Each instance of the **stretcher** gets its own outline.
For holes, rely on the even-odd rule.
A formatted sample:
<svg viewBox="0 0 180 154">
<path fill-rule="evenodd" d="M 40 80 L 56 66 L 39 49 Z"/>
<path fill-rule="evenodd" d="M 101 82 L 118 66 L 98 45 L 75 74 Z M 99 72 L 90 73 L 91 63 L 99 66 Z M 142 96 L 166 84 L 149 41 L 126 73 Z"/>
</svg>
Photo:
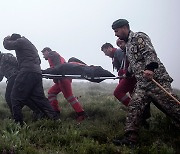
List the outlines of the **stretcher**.
<svg viewBox="0 0 180 154">
<path fill-rule="evenodd" d="M 112 80 L 123 78 L 123 76 L 119 76 L 107 77 L 102 76 L 104 77 L 93 77 L 82 75 L 61 75 L 47 74 L 42 74 L 42 77 L 48 79 L 61 79 L 66 78 L 75 79 L 79 79 L 84 80 L 82 79 L 87 80 L 92 82 L 96 82 L 98 83 L 107 79 L 114 79 Z"/>
</svg>

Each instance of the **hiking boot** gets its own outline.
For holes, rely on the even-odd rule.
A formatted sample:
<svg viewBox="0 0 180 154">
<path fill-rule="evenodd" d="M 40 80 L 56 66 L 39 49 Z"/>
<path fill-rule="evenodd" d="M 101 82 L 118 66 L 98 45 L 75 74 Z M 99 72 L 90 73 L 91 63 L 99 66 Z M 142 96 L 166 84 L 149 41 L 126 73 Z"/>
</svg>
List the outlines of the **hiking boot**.
<svg viewBox="0 0 180 154">
<path fill-rule="evenodd" d="M 126 132 L 123 138 L 119 140 L 118 139 L 114 139 L 113 142 L 115 145 L 119 146 L 124 145 L 128 146 L 133 147 L 136 145 L 138 137 L 138 133 L 133 131 L 128 131 L 130 132 Z"/>
<path fill-rule="evenodd" d="M 83 110 L 82 112 L 78 112 L 77 115 L 76 121 L 79 123 L 86 119 L 87 117 L 87 116 Z"/>
<path fill-rule="evenodd" d="M 137 142 L 129 140 L 127 137 L 122 138 L 124 139 L 117 140 L 119 139 L 114 139 L 113 141 L 114 145 L 119 146 L 125 145 L 128 146 L 133 147 L 137 144 L 135 143 Z"/>
<path fill-rule="evenodd" d="M 150 126 L 150 124 L 145 120 L 142 121 L 142 125 L 145 129 L 149 130 Z"/>
<path fill-rule="evenodd" d="M 56 111 L 54 112 L 56 113 L 55 120 L 59 120 L 60 118 L 60 111 Z"/>
<path fill-rule="evenodd" d="M 41 112 L 37 113 L 33 112 L 32 119 L 32 121 L 37 121 L 42 119 L 46 117 L 46 115 L 45 114 Z"/>
</svg>

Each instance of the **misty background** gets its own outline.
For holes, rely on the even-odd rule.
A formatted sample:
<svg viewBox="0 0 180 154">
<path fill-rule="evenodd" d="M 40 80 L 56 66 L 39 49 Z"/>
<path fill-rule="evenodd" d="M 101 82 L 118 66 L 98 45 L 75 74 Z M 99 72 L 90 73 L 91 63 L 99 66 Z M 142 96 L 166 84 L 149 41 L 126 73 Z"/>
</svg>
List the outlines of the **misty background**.
<svg viewBox="0 0 180 154">
<path fill-rule="evenodd" d="M 116 47 L 115 42 L 117 38 L 114 36 L 114 32 L 111 28 L 112 22 L 120 18 L 126 19 L 129 21 L 131 30 L 135 32 L 140 31 L 144 32 L 149 35 L 156 50 L 158 56 L 165 66 L 170 75 L 174 80 L 172 86 L 176 88 L 180 88 L 180 68 L 179 70 L 180 62 L 180 53 L 179 55 L 180 47 L 180 32 L 179 28 L 180 20 L 179 16 L 180 12 L 179 8 L 180 4 L 180 0 L 151 0 L 147 1 L 143 0 L 89 0 L 91 1 L 83 0 L 30 0 L 32 1 L 24 0 L 5 0 L 7 1 L 0 0 L 1 9 L 0 10 L 0 50 L 3 52 L 11 52 L 4 49 L 2 44 L 4 37 L 13 33 L 18 33 L 27 38 L 37 47 L 42 63 L 41 65 L 42 69 L 49 67 L 48 62 L 44 60 L 40 51 L 47 46 L 61 54 L 66 60 L 73 56 L 78 58 L 89 65 L 98 65 L 110 71 L 117 76 L 117 72 L 112 72 L 111 58 L 105 56 L 100 49 L 102 45 L 107 42 L 111 43 Z M 106 80 L 106 82 L 119 82 L 111 80 Z"/>
</svg>

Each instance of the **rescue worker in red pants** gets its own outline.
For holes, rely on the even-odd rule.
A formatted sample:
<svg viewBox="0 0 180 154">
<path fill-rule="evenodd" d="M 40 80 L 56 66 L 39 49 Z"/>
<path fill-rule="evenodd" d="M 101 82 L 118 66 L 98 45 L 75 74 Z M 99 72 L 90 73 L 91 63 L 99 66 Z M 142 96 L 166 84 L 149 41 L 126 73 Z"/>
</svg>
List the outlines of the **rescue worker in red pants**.
<svg viewBox="0 0 180 154">
<path fill-rule="evenodd" d="M 54 84 L 48 91 L 48 98 L 51 104 L 55 111 L 60 113 L 60 109 L 61 110 L 58 104 L 57 96 L 61 91 L 68 102 L 69 102 L 77 114 L 77 119 L 75 119 L 79 122 L 85 119 L 85 113 L 80 103 L 77 98 L 73 95 L 72 90 L 71 84 L 72 80 L 70 79 L 65 78 L 61 79 L 53 79 L 54 83 Z M 43 55 L 46 61 L 47 59 L 51 68 L 61 64 L 66 63 L 65 59 L 58 53 L 56 51 L 52 51 L 49 47 L 45 47 L 42 51 Z"/>
<path fill-rule="evenodd" d="M 126 58 L 125 49 L 125 42 L 121 40 L 117 40 L 117 44 L 120 48 L 118 49 L 113 47 L 112 44 L 108 43 L 106 43 L 103 45 L 102 45 L 101 49 L 104 53 L 105 55 L 110 57 L 111 58 L 112 58 L 113 69 L 115 68 L 117 71 L 119 76 L 122 76 L 126 74 L 126 70 L 128 66 L 128 62 Z M 127 96 L 128 91 L 131 96 L 132 93 L 136 83 L 136 79 L 133 77 L 129 78 L 124 78 L 119 80 L 119 84 L 118 85 L 114 91 L 114 96 L 121 102 L 127 107 L 130 100 L 130 96 L 128 94 Z"/>
<path fill-rule="evenodd" d="M 103 45 L 102 45 L 101 49 L 104 53 L 105 55 L 110 57 L 112 60 L 113 68 L 116 68 L 117 72 L 118 70 L 118 75 L 123 77 L 124 75 L 124 78 L 121 78 L 118 85 L 114 91 L 114 96 L 127 107 L 131 99 L 131 97 L 130 97 L 133 93 L 136 83 L 136 79 L 134 76 L 127 73 L 129 71 L 127 71 L 129 64 L 129 63 L 126 56 L 125 41 L 118 39 L 117 39 L 116 43 L 119 48 L 119 49 L 113 47 L 112 44 L 108 43 L 106 43 Z M 146 120 L 151 117 L 150 110 L 150 106 L 151 105 L 147 106 L 143 114 L 143 121 L 142 123 L 144 127 L 148 129 L 149 127 L 149 125 Z M 129 95 L 126 94 L 129 93 Z"/>
<path fill-rule="evenodd" d="M 132 94 L 134 89 L 134 88 L 136 84 L 136 79 L 133 75 L 132 77 L 127 77 L 119 80 L 119 83 L 114 92 L 114 96 L 126 106 L 128 106 L 128 105 L 130 101 L 130 97 L 126 94 L 129 93 L 131 97 Z M 127 70 L 129 63 L 126 56 L 125 46 L 125 42 L 123 40 L 117 39 L 116 43 L 119 48 L 123 50 L 121 51 L 124 52 L 124 53 L 121 65 L 119 69 L 118 74 L 120 76 L 126 76 Z"/>
</svg>

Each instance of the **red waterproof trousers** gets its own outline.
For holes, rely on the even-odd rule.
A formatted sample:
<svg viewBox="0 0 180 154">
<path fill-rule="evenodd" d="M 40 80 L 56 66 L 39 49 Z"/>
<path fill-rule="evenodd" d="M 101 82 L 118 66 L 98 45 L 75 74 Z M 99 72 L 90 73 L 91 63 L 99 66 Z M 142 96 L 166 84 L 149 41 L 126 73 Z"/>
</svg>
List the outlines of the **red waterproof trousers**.
<svg viewBox="0 0 180 154">
<path fill-rule="evenodd" d="M 58 82 L 53 85 L 48 91 L 48 98 L 51 104 L 55 111 L 60 111 L 60 109 L 58 105 L 57 95 L 58 95 L 61 91 L 68 102 L 69 102 L 75 111 L 77 113 L 82 112 L 84 111 L 82 107 L 76 97 L 73 96 L 71 84 L 71 80 L 69 79 L 60 79 L 62 80 L 58 80 Z"/>
<path fill-rule="evenodd" d="M 127 78 L 121 79 L 120 78 L 119 83 L 118 85 L 114 91 L 114 96 L 121 102 L 126 106 L 128 106 L 130 99 L 130 98 L 127 94 L 129 91 L 130 96 L 133 92 L 134 88 L 136 84 L 136 80 L 135 77 L 129 77 L 131 78 Z"/>
</svg>

